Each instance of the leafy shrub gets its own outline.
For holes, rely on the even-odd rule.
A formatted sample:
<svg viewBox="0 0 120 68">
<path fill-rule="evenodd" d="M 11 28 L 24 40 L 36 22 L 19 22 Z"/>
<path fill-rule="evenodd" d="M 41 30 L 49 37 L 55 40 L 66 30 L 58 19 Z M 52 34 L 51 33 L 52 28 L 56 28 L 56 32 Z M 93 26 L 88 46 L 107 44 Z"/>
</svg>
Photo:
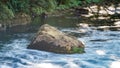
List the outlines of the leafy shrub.
<svg viewBox="0 0 120 68">
<path fill-rule="evenodd" d="M 0 2 L 0 20 L 2 20 L 10 18 L 10 19 L 14 17 L 14 14 L 11 9 L 10 9 L 5 5 Z"/>
</svg>

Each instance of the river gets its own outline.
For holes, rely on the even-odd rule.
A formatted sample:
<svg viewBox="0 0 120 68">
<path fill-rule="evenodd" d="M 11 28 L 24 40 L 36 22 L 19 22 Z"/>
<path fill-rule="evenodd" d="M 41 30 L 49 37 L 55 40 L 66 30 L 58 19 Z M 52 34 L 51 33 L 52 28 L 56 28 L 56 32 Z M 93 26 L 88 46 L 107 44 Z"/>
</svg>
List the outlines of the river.
<svg viewBox="0 0 120 68">
<path fill-rule="evenodd" d="M 50 18 L 48 24 L 50 24 L 56 27 L 60 30 L 64 32 L 68 33 L 75 36 L 84 43 L 86 48 L 85 49 L 86 52 L 82 54 L 57 54 L 49 52 L 34 50 L 30 49 L 26 49 L 35 34 L 35 32 L 31 32 L 27 33 L 28 32 L 18 33 L 11 33 L 13 32 L 5 33 L 0 33 L 0 68 L 120 68 L 120 31 L 109 31 L 111 30 L 104 31 L 94 30 L 90 30 L 90 32 L 83 34 L 78 31 L 78 28 L 76 29 L 75 25 L 74 25 L 76 21 L 76 18 L 64 17 L 60 17 L 63 19 L 60 19 L 56 17 L 53 18 L 55 19 Z M 90 29 L 92 28 L 91 26 Z"/>
</svg>

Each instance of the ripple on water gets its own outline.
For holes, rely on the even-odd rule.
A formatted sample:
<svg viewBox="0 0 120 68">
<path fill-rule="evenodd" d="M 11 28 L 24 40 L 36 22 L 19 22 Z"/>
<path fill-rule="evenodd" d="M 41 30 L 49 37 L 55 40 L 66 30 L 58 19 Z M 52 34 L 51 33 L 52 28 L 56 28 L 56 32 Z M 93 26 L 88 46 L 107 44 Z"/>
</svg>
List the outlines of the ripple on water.
<svg viewBox="0 0 120 68">
<path fill-rule="evenodd" d="M 26 48 L 30 41 L 29 37 L 33 36 L 34 35 L 29 35 L 25 34 L 21 35 L 17 35 L 16 34 L 17 38 L 12 38 L 10 43 L 4 43 L 8 41 L 2 42 L 4 41 L 0 42 L 0 45 L 3 45 L 0 48 L 0 68 L 49 68 L 47 67 L 52 68 L 120 68 L 120 48 L 120 32 L 116 31 L 106 31 L 108 32 L 102 31 L 95 31 L 93 30 L 91 34 L 87 35 L 85 35 L 77 36 L 79 40 L 81 40 L 85 43 L 86 49 L 85 47 L 86 53 L 82 54 L 58 54 L 42 51 L 26 49 Z M 72 29 L 72 32 L 75 33 L 80 34 L 80 32 L 79 32 L 74 29 Z M 90 41 L 92 40 L 96 40 L 97 38 L 97 41 Z M 67 29 L 68 31 L 69 33 L 69 29 Z M 23 35 L 24 37 L 24 38 L 22 37 Z M 101 40 L 102 38 L 102 42 Z"/>
</svg>

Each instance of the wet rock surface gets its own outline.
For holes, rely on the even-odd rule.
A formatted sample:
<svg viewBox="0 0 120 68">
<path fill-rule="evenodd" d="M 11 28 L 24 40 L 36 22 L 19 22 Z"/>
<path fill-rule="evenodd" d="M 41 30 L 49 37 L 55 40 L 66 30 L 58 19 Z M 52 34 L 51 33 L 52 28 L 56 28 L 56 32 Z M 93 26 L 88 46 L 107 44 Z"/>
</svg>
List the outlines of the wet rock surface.
<svg viewBox="0 0 120 68">
<path fill-rule="evenodd" d="M 34 49 L 39 50 L 52 52 L 57 53 L 80 53 L 84 52 L 84 45 L 81 41 L 77 40 L 78 39 L 72 36 L 67 35 L 64 33 L 60 31 L 54 27 L 51 26 L 47 24 L 46 24 L 42 26 L 41 26 L 36 36 L 29 46 L 26 48 L 30 49 Z"/>
</svg>

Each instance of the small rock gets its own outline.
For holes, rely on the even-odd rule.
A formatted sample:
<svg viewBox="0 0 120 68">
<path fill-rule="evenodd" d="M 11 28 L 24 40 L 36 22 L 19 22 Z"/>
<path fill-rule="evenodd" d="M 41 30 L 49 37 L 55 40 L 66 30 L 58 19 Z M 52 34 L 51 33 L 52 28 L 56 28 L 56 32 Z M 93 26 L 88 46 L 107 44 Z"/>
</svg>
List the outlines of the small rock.
<svg viewBox="0 0 120 68">
<path fill-rule="evenodd" d="M 83 23 L 79 23 L 81 24 L 77 24 L 78 28 L 78 31 L 81 33 L 86 33 L 90 32 L 91 28 L 90 30 L 89 24 Z"/>
<path fill-rule="evenodd" d="M 89 25 L 85 23 L 81 23 L 76 25 L 79 27 L 84 28 L 89 28 Z"/>
<path fill-rule="evenodd" d="M 120 26 L 120 21 L 116 21 L 118 22 L 114 22 L 115 27 L 116 26 Z"/>
</svg>

